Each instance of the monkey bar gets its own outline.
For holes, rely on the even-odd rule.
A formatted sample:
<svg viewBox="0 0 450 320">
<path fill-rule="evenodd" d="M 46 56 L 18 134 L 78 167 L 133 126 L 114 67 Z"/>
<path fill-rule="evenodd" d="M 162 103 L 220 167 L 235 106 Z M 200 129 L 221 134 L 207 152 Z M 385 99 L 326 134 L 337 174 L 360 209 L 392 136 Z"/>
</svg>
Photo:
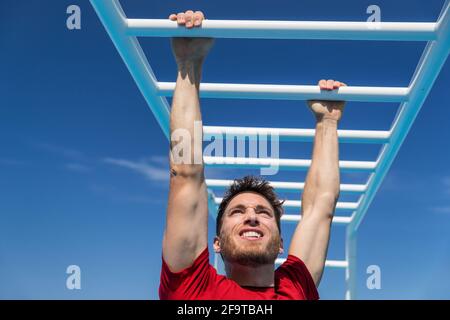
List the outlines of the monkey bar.
<svg viewBox="0 0 450 320">
<path fill-rule="evenodd" d="M 371 173 L 368 181 L 364 185 L 350 184 L 341 184 L 341 191 L 360 195 L 355 203 L 337 202 L 337 211 L 351 211 L 349 216 L 335 216 L 333 224 L 346 225 L 346 258 L 340 261 L 326 260 L 326 267 L 345 269 L 347 286 L 346 299 L 356 299 L 356 237 L 358 228 L 428 95 L 448 56 L 450 49 L 450 1 L 446 1 L 436 23 L 410 22 L 372 22 L 297 21 L 211 20 L 204 20 L 201 28 L 187 29 L 168 19 L 131 19 L 127 18 L 118 0 L 89 0 L 104 26 L 158 122 L 165 136 L 169 139 L 169 106 L 165 97 L 172 96 L 175 84 L 171 82 L 158 82 L 136 37 L 194 37 L 272 39 L 362 40 L 381 41 L 426 41 L 427 45 L 408 87 L 344 87 L 332 92 L 321 91 L 318 86 L 300 85 L 207 83 L 200 84 L 200 97 L 205 98 L 263 99 L 305 100 L 310 99 L 400 103 L 400 108 L 389 131 L 339 130 L 338 135 L 341 143 L 376 143 L 382 146 L 380 154 L 374 161 L 340 161 L 340 169 L 345 170 L 360 170 Z M 214 135 L 230 134 L 242 138 L 262 134 L 279 136 L 280 140 L 303 141 L 313 141 L 314 129 L 282 128 L 256 128 L 203 126 L 205 140 Z M 254 168 L 278 165 L 281 170 L 306 170 L 310 165 L 311 159 L 240 158 L 230 157 L 203 157 L 207 166 Z M 214 217 L 221 199 L 215 196 L 213 190 L 227 187 L 232 181 L 226 180 L 208 179 L 209 211 Z M 305 183 L 278 182 L 271 182 L 278 191 L 297 192 L 303 190 Z M 288 223 L 300 221 L 300 215 L 285 215 L 281 221 Z M 301 208 L 301 201 L 287 200 L 284 206 L 294 208 Z M 276 263 L 282 263 L 283 259 L 277 259 Z M 218 260 L 216 255 L 215 266 Z"/>
</svg>

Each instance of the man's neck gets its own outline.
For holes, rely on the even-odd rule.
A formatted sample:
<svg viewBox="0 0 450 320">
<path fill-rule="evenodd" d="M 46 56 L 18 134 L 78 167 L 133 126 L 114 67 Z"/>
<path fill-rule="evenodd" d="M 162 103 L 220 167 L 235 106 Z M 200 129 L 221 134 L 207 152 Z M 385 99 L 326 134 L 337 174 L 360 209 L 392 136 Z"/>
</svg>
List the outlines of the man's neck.
<svg viewBox="0 0 450 320">
<path fill-rule="evenodd" d="M 229 279 L 233 280 L 241 286 L 266 287 L 274 287 L 274 265 L 270 264 L 253 267 L 240 265 L 241 264 L 231 264 L 225 263 L 225 268 L 227 276 Z"/>
</svg>

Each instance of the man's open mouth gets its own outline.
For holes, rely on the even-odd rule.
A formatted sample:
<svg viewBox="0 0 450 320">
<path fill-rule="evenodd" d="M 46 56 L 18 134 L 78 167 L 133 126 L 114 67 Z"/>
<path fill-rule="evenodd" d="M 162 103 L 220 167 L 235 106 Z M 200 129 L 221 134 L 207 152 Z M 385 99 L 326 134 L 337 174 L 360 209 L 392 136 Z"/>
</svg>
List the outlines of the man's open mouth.
<svg viewBox="0 0 450 320">
<path fill-rule="evenodd" d="M 240 237 L 245 239 L 248 240 L 256 240 L 261 239 L 264 235 L 261 231 L 257 230 L 246 230 L 244 229 L 239 233 Z"/>
</svg>

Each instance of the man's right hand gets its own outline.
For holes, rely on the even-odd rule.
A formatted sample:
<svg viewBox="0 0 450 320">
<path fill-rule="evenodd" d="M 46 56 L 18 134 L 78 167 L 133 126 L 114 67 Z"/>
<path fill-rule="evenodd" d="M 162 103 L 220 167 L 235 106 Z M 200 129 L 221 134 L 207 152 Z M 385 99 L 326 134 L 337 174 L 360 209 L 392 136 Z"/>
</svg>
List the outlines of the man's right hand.
<svg viewBox="0 0 450 320">
<path fill-rule="evenodd" d="M 176 37 L 172 39 L 172 49 L 177 63 L 196 62 L 203 62 L 204 59 L 213 45 L 215 39 L 211 38 L 200 38 Z M 188 10 L 184 13 L 172 14 L 168 17 L 172 21 L 177 21 L 179 26 L 184 26 L 189 29 L 195 27 L 200 27 L 205 18 L 203 13 L 200 11 L 193 12 L 192 10 Z"/>
</svg>

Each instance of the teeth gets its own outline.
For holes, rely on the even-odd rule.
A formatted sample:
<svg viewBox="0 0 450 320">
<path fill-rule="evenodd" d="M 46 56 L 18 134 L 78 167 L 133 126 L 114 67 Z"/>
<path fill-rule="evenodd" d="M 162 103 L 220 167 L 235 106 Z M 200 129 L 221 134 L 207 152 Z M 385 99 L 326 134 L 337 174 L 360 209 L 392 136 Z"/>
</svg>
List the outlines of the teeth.
<svg viewBox="0 0 450 320">
<path fill-rule="evenodd" d="M 248 232 L 244 232 L 243 235 L 244 237 L 253 238 L 260 238 L 261 236 L 260 234 L 254 231 L 246 231 Z"/>
</svg>

